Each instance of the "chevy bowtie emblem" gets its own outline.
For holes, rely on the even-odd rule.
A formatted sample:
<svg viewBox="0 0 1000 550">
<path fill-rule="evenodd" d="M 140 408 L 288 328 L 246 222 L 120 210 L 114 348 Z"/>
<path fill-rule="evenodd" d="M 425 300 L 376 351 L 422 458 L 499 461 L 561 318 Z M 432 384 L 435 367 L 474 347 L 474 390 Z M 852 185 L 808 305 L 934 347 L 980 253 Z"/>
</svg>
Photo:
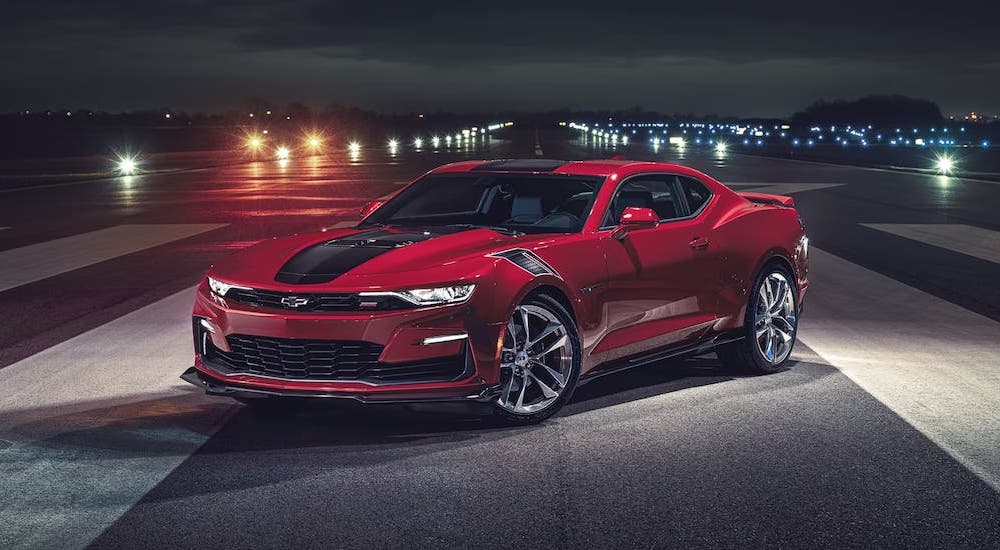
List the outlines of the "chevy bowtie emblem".
<svg viewBox="0 0 1000 550">
<path fill-rule="evenodd" d="M 306 297 L 290 296 L 286 296 L 281 299 L 281 303 L 290 308 L 297 308 L 305 305 L 310 302 L 310 298 Z"/>
</svg>

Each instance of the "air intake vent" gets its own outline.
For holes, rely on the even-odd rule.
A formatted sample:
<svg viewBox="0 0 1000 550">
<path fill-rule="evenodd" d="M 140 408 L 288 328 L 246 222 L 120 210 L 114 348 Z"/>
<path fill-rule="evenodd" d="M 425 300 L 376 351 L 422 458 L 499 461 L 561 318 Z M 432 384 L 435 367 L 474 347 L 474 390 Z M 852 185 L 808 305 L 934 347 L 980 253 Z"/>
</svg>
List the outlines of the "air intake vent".
<svg viewBox="0 0 1000 550">
<path fill-rule="evenodd" d="M 553 268 L 532 252 L 524 249 L 513 249 L 496 253 L 489 255 L 492 257 L 502 258 L 509 261 L 522 269 L 535 276 L 546 275 L 551 275 L 559 277 Z"/>
<path fill-rule="evenodd" d="M 203 329 L 196 324 L 196 336 L 201 346 L 202 362 L 221 374 L 247 374 L 281 379 L 319 381 L 362 381 L 377 384 L 393 384 L 452 381 L 471 373 L 472 364 L 465 347 L 457 355 L 402 363 L 383 363 L 378 360 L 384 347 L 373 343 L 356 341 L 288 339 L 236 334 L 226 336 L 231 351 L 225 352 L 216 347 L 199 333 Z"/>
</svg>

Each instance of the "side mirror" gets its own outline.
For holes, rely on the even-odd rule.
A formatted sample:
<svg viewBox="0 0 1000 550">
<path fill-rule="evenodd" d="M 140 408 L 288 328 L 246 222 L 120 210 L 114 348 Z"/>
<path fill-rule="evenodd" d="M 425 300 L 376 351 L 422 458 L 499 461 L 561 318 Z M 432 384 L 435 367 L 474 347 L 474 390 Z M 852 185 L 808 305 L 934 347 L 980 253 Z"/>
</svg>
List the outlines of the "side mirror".
<svg viewBox="0 0 1000 550">
<path fill-rule="evenodd" d="M 362 208 L 361 213 L 361 218 L 364 219 L 365 218 L 384 204 L 385 201 L 377 200 L 368 203 Z"/>
<path fill-rule="evenodd" d="M 639 207 L 626 207 L 623 212 L 620 219 L 619 224 L 611 234 L 612 238 L 619 240 L 624 239 L 630 231 L 655 228 L 659 225 L 659 216 L 655 211 L 649 208 Z"/>
</svg>

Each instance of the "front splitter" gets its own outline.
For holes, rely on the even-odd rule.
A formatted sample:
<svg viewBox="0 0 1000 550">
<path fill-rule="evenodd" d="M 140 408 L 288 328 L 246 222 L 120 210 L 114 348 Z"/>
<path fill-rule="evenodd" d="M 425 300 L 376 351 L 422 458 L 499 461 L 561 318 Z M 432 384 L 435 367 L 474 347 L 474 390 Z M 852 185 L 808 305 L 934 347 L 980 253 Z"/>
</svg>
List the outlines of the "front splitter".
<svg viewBox="0 0 1000 550">
<path fill-rule="evenodd" d="M 180 378 L 205 390 L 208 395 L 254 398 L 274 396 L 286 397 L 347 399 L 365 403 L 417 403 L 468 402 L 489 403 L 496 399 L 500 391 L 499 385 L 484 387 L 480 392 L 463 395 L 444 395 L 432 392 L 396 392 L 392 394 L 382 395 L 378 392 L 365 393 L 359 392 L 339 392 L 263 389 L 228 383 L 210 376 L 192 366 L 183 373 Z"/>
</svg>

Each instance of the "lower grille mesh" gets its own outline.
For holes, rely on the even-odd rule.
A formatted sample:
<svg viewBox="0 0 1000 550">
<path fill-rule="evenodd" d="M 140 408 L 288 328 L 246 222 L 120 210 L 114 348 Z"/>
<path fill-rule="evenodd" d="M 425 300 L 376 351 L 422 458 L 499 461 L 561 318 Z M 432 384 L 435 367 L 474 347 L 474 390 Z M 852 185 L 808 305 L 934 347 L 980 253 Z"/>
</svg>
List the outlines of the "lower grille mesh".
<svg viewBox="0 0 1000 550">
<path fill-rule="evenodd" d="M 231 352 L 225 352 L 215 347 L 207 340 L 204 347 L 203 360 L 225 373 L 243 373 L 290 379 L 313 380 L 365 381 L 375 383 L 405 383 L 455 380 L 466 372 L 466 356 L 464 352 L 454 356 L 404 363 L 380 363 L 378 359 L 383 349 L 381 345 L 358 341 L 287 339 L 245 335 L 228 335 L 227 339 Z"/>
</svg>

